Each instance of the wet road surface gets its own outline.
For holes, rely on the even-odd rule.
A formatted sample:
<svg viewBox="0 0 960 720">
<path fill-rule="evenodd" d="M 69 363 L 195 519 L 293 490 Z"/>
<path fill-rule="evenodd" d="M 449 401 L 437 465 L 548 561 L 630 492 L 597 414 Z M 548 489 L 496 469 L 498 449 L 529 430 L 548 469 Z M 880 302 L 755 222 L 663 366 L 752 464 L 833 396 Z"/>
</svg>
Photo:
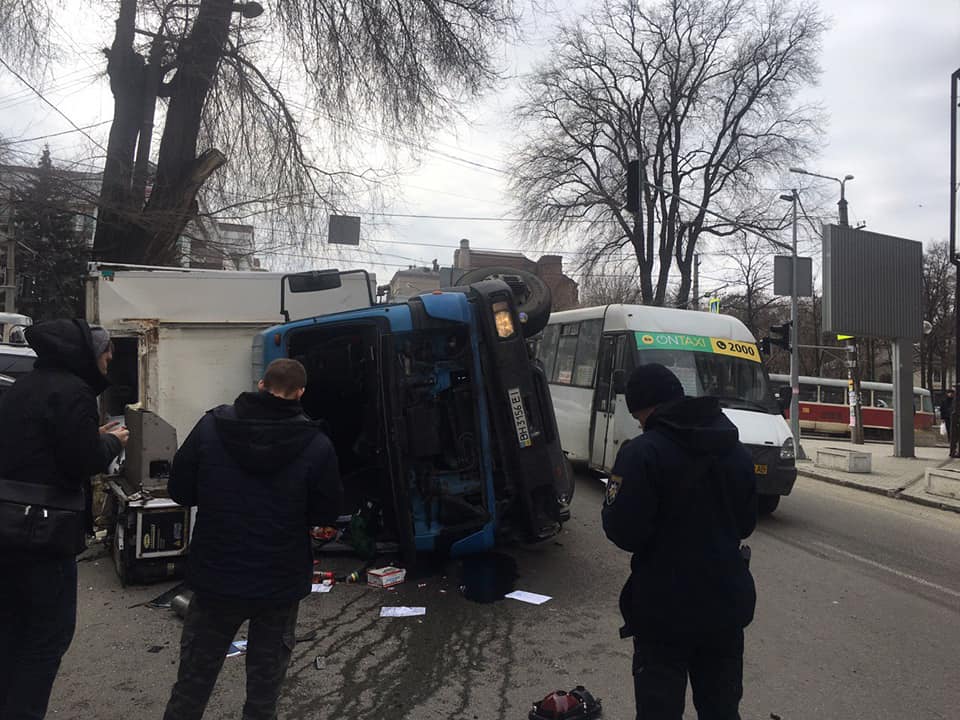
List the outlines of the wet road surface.
<svg viewBox="0 0 960 720">
<path fill-rule="evenodd" d="M 598 525 L 602 486 L 591 477 L 581 477 L 571 519 L 556 542 L 510 549 L 488 561 L 452 562 L 412 578 L 393 592 L 340 583 L 328 595 L 313 594 L 301 604 L 297 646 L 280 707 L 280 718 L 461 718 L 470 719 L 526 718 L 531 704 L 552 690 L 582 684 L 603 700 L 605 719 L 633 717 L 629 642 L 618 639 L 617 596 L 627 570 L 628 556 L 607 543 Z M 957 653 L 960 638 L 960 516 L 801 478 L 794 492 L 750 539 L 759 593 L 756 621 L 747 631 L 743 717 L 795 719 L 955 718 L 960 699 Z M 121 589 L 106 557 L 82 563 L 78 630 L 55 689 L 49 717 L 114 719 L 159 717 L 175 675 L 180 621 L 171 611 L 129 606 L 152 598 L 171 585 Z M 206 718 L 239 718 L 244 683 L 243 658 L 227 659 Z M 498 597 L 513 588 L 553 596 L 547 604 L 536 606 Z M 381 606 L 426 606 L 423 618 L 379 618 Z"/>
</svg>

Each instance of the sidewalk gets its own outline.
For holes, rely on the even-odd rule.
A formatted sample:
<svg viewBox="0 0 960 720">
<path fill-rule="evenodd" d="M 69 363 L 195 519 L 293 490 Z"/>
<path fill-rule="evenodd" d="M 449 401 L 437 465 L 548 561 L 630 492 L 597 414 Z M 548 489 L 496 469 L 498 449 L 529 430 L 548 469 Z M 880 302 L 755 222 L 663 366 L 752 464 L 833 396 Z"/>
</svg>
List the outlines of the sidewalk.
<svg viewBox="0 0 960 720">
<path fill-rule="evenodd" d="M 933 507 L 960 512 L 960 499 L 927 492 L 925 475 L 927 469 L 947 469 L 960 471 L 960 459 L 949 459 L 947 447 L 915 447 L 915 458 L 901 458 L 893 456 L 893 444 L 867 443 L 863 445 L 853 445 L 846 439 L 802 438 L 801 443 L 808 459 L 797 462 L 798 474 L 822 481 L 863 490 Z M 817 449 L 838 448 L 855 450 L 871 454 L 871 473 L 852 473 L 815 466 Z"/>
</svg>

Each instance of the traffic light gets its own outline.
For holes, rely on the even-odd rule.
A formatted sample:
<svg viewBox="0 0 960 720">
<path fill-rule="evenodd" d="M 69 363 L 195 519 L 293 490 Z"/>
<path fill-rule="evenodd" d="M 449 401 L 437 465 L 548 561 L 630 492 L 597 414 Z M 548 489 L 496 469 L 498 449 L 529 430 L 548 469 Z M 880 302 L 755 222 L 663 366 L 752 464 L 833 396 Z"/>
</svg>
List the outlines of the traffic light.
<svg viewBox="0 0 960 720">
<path fill-rule="evenodd" d="M 765 355 L 769 355 L 771 350 L 771 341 L 769 337 L 763 337 L 759 339 L 759 347 L 761 354 Z"/>
<path fill-rule="evenodd" d="M 780 325 L 775 325 L 770 327 L 771 336 L 769 339 L 769 343 L 790 351 L 791 349 L 790 337 L 792 322 L 788 321 Z"/>
</svg>

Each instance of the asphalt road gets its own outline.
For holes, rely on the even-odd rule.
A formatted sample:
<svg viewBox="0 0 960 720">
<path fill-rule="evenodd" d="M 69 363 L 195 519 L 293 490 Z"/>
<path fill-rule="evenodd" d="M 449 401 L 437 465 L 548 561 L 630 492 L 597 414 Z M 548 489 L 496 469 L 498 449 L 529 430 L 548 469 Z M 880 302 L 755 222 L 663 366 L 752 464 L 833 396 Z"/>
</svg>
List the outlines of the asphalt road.
<svg viewBox="0 0 960 720">
<path fill-rule="evenodd" d="M 457 562 L 409 581 L 393 593 L 339 584 L 328 595 L 312 595 L 302 605 L 297 635 L 315 637 L 298 643 L 280 707 L 280 718 L 376 718 L 525 719 L 531 703 L 551 690 L 582 684 L 603 700 L 607 720 L 633 717 L 629 642 L 618 640 L 616 598 L 627 569 L 628 557 L 606 542 L 599 528 L 600 483 L 582 477 L 574 503 L 573 518 L 555 544 L 509 550 L 509 555 L 464 566 Z M 747 720 L 826 718 L 848 720 L 957 718 L 960 702 L 960 516 L 802 478 L 793 493 L 751 539 L 759 597 L 756 619 L 747 632 L 743 717 Z M 107 559 L 81 563 L 79 631 L 62 667 L 48 717 L 114 719 L 159 718 L 175 674 L 180 622 L 170 611 L 130 606 L 153 597 L 170 585 L 121 589 Z M 243 658 L 227 659 L 206 718 L 239 718 L 243 692 Z M 513 587 L 554 597 L 541 607 L 510 600 L 479 602 Z M 426 606 L 423 618 L 379 619 L 382 605 Z"/>
</svg>

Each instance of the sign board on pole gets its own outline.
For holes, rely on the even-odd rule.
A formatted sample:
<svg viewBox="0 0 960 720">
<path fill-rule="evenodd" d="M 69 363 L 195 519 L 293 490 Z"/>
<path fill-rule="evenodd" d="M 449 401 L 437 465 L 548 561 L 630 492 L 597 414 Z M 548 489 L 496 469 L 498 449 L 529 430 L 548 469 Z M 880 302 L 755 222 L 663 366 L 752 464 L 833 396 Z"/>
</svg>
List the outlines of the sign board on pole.
<svg viewBox="0 0 960 720">
<path fill-rule="evenodd" d="M 778 296 L 792 296 L 792 256 L 774 256 L 774 294 Z M 798 297 L 811 297 L 813 292 L 812 273 L 812 257 L 797 257 Z"/>
<path fill-rule="evenodd" d="M 328 244 L 341 244 L 359 246 L 360 242 L 360 217 L 354 216 L 330 215 L 328 227 Z"/>
</svg>

